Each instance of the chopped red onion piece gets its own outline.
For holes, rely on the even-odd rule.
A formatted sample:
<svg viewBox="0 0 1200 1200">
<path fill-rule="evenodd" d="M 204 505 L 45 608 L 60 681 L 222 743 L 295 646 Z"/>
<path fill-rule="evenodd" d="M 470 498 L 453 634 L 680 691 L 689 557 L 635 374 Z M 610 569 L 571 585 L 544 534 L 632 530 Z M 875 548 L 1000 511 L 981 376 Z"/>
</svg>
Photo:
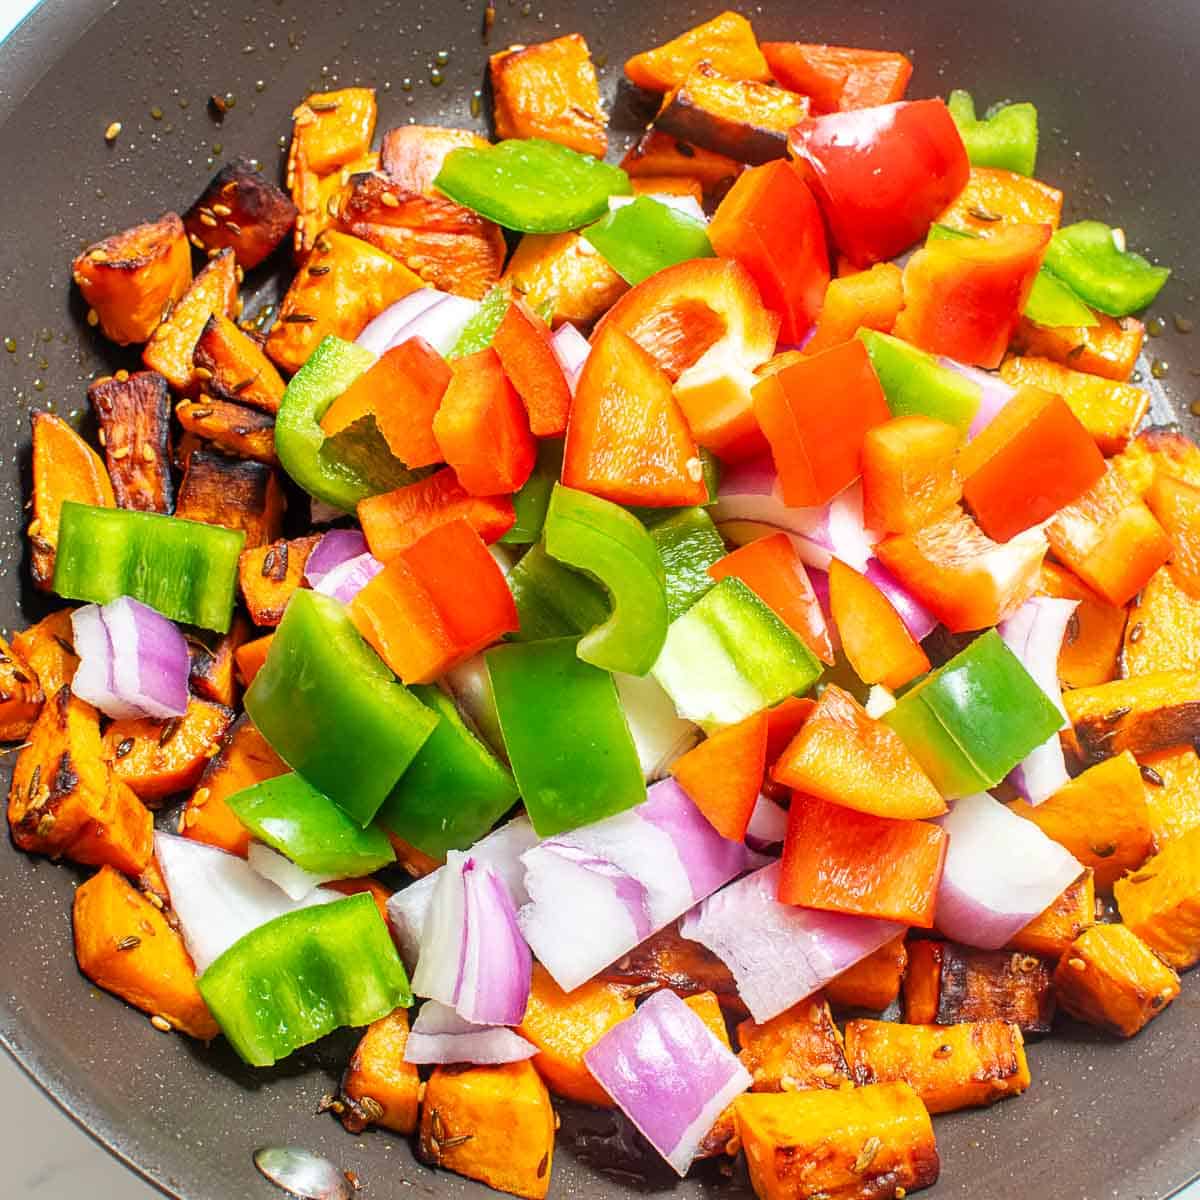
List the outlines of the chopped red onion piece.
<svg viewBox="0 0 1200 1200">
<path fill-rule="evenodd" d="M 356 339 L 356 344 L 378 355 L 382 354 L 393 342 L 394 337 L 421 314 L 439 302 L 445 294 L 431 288 L 421 288 L 410 293 L 391 305 L 369 322 Z"/>
<path fill-rule="evenodd" d="M 663 989 L 646 1000 L 633 1015 L 610 1029 L 583 1055 L 588 1070 L 630 1120 L 681 1177 L 685 1176 L 701 1143 L 725 1108 L 752 1084 L 751 1074 L 690 1007 L 671 990 Z"/>
<path fill-rule="evenodd" d="M 696 725 L 679 716 L 672 700 L 652 675 L 636 676 L 617 673 L 614 677 L 623 711 L 634 742 L 645 779 L 649 782 L 662 778 L 672 764 L 700 739 L 700 730 Z"/>
<path fill-rule="evenodd" d="M 551 340 L 551 346 L 565 376 L 572 395 L 574 395 L 582 370 L 590 352 L 590 343 L 572 323 L 565 322 L 554 333 Z"/>
<path fill-rule="evenodd" d="M 340 528 L 328 531 L 316 545 L 306 562 L 304 577 L 309 586 L 315 589 L 330 571 L 345 562 L 368 552 L 366 540 L 361 530 Z"/>
<path fill-rule="evenodd" d="M 893 922 L 786 905 L 777 900 L 780 865 L 773 863 L 715 893 L 686 915 L 680 926 L 681 936 L 701 943 L 725 962 L 734 977 L 741 997 L 756 1022 L 763 1023 L 822 988 L 826 983 L 904 931 L 904 926 Z"/>
<path fill-rule="evenodd" d="M 338 876 L 314 874 L 303 869 L 286 857 L 263 843 L 252 842 L 248 849 L 247 860 L 252 869 L 276 885 L 293 901 L 301 901 L 318 887 Z"/>
<path fill-rule="evenodd" d="M 1081 873 L 1084 867 L 1062 846 L 1048 837 L 1037 825 L 1018 816 L 986 793 L 982 793 L 957 800 L 948 814 L 938 820 L 949 834 L 949 844 L 935 908 L 935 926 L 949 938 L 983 949 L 999 949 L 1035 917 L 1041 914 Z"/>
<path fill-rule="evenodd" d="M 760 852 L 765 852 L 782 844 L 786 836 L 788 816 L 782 806 L 765 796 L 760 795 L 752 812 L 745 836 L 746 845 L 751 849 Z"/>
<path fill-rule="evenodd" d="M 498 756 L 507 760 L 489 673 L 482 652 L 450 669 L 442 678 L 442 684 L 448 690 L 464 719 L 483 739 Z"/>
<path fill-rule="evenodd" d="M 328 571 L 314 587 L 315 591 L 330 596 L 344 604 L 349 604 L 360 591 L 378 574 L 383 570 L 385 565 L 368 552 L 342 562 Z"/>
<path fill-rule="evenodd" d="M 90 604 L 77 608 L 71 615 L 74 648 L 80 660 L 72 681 L 72 690 L 75 695 L 113 718 L 134 717 L 142 715 L 137 708 L 121 699 L 116 693 L 113 677 L 113 655 L 111 642 L 98 605 Z"/>
<path fill-rule="evenodd" d="M 405 1062 L 421 1065 L 435 1065 L 467 1063 L 478 1065 L 496 1065 L 525 1060 L 538 1053 L 532 1044 L 507 1027 L 480 1025 L 464 1020 L 454 1009 L 431 999 L 423 1005 L 415 1020 L 408 1038 L 403 1057 Z"/>
<path fill-rule="evenodd" d="M 415 338 L 420 338 L 441 355 L 449 354 L 469 321 L 479 309 L 479 302 L 460 296 L 448 294 L 441 296 L 437 303 L 428 307 L 396 333 L 385 348 L 391 349 Z"/>
<path fill-rule="evenodd" d="M 531 900 L 518 911 L 518 922 L 534 953 L 562 988 L 570 992 L 754 862 L 744 845 L 721 838 L 672 778 L 651 786 L 646 802 L 628 811 L 543 841 L 521 855 L 526 868 L 525 884 Z"/>
<path fill-rule="evenodd" d="M 912 638 L 919 642 L 929 635 L 938 624 L 936 619 L 895 577 L 878 559 L 871 558 L 864 574 L 881 591 L 896 610 Z"/>
<path fill-rule="evenodd" d="M 980 400 L 979 407 L 968 430 L 968 439 L 976 437 L 994 417 L 1012 398 L 1016 390 L 998 375 L 975 367 L 963 364 L 944 356 L 939 356 L 938 362 L 942 366 L 954 371 L 977 384 L 980 390 Z"/>
<path fill-rule="evenodd" d="M 877 720 L 882 718 L 895 707 L 897 702 L 893 693 L 883 685 L 875 684 L 869 690 L 867 700 L 864 707 L 869 716 Z"/>
</svg>

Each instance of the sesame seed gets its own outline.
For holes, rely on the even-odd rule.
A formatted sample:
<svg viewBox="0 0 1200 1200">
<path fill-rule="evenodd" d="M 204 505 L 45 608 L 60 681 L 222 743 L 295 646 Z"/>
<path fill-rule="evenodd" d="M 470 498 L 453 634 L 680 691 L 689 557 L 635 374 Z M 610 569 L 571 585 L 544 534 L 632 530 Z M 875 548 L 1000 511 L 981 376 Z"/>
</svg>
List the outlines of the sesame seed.
<svg viewBox="0 0 1200 1200">
<path fill-rule="evenodd" d="M 109 124 L 105 130 L 104 135 L 105 140 L 110 143 L 114 142 L 121 132 L 123 124 L 119 121 L 114 121 Z"/>
<path fill-rule="evenodd" d="M 227 205 L 221 203 L 212 204 L 212 211 L 216 216 L 225 217 L 232 215 L 232 209 Z"/>
<path fill-rule="evenodd" d="M 110 457 L 115 461 L 120 461 L 129 455 L 131 449 L 127 446 L 122 446 L 110 451 Z"/>
<path fill-rule="evenodd" d="M 387 207 L 394 208 L 399 207 L 399 200 L 393 193 L 383 193 L 380 198 L 383 205 Z"/>
<path fill-rule="evenodd" d="M 160 1015 L 155 1015 L 150 1018 L 151 1023 L 153 1027 L 161 1032 L 168 1033 L 173 1031 L 173 1027 L 170 1021 L 166 1018 Z"/>
<path fill-rule="evenodd" d="M 217 219 L 213 216 L 207 213 L 200 213 L 198 218 L 201 224 L 210 227 L 216 227 L 218 223 Z"/>
<path fill-rule="evenodd" d="M 1080 972 L 1086 971 L 1087 965 L 1085 961 L 1077 957 L 1068 958 L 1068 966 L 1073 970 Z"/>
</svg>

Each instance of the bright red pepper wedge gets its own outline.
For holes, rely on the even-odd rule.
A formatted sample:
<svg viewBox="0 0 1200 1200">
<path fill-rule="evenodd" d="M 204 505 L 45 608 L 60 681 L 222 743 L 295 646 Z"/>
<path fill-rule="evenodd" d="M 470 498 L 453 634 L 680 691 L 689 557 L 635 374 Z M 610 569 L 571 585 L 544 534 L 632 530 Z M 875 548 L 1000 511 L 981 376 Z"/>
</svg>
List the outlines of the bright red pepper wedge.
<svg viewBox="0 0 1200 1200">
<path fill-rule="evenodd" d="M 454 361 L 453 376 L 432 425 L 443 458 L 454 468 L 460 483 L 469 494 L 481 497 L 514 493 L 527 481 L 536 461 L 536 445 L 523 404 L 506 375 L 496 352 L 491 347 Z"/>
<path fill-rule="evenodd" d="M 900 616 L 885 595 L 870 580 L 837 559 L 833 559 L 829 571 L 830 604 L 844 653 L 858 678 L 869 684 L 879 683 L 894 691 L 930 669 L 930 662 L 923 649 L 912 637 Z"/>
<path fill-rule="evenodd" d="M 492 344 L 509 379 L 525 406 L 531 431 L 535 437 L 559 437 L 565 432 L 571 400 L 571 394 L 564 373 L 551 345 L 551 333 L 546 323 L 519 298 L 514 298 L 493 337 Z"/>
<path fill-rule="evenodd" d="M 938 519 L 910 533 L 888 537 L 875 546 L 876 555 L 907 589 L 953 633 L 984 629 L 998 624 L 1037 591 L 1041 565 L 1047 549 L 1046 539 L 1033 531 L 1001 545 L 992 540 L 957 506 Z"/>
<path fill-rule="evenodd" d="M 671 773 L 696 806 L 721 836 L 732 841 L 742 841 L 762 787 L 766 764 L 768 733 L 768 714 L 763 710 L 735 725 L 718 730 L 678 759 L 670 768 Z"/>
<path fill-rule="evenodd" d="M 831 273 L 821 212 L 798 167 L 788 160 L 779 160 L 745 171 L 722 200 L 709 225 L 708 236 L 717 255 L 740 262 L 752 276 L 767 307 L 780 316 L 779 340 L 787 345 L 800 343 L 811 327 L 821 306 Z"/>
<path fill-rule="evenodd" d="M 754 388 L 755 413 L 770 446 L 785 502 L 792 507 L 822 505 L 861 475 L 862 445 L 867 431 L 892 417 L 865 345 L 856 339 L 788 366 L 760 381 Z"/>
<path fill-rule="evenodd" d="M 810 118 L 794 127 L 789 140 L 791 154 L 808 165 L 809 179 L 838 249 L 857 266 L 864 267 L 895 257 L 921 239 L 937 215 L 956 197 L 968 181 L 969 165 L 963 142 L 944 103 L 938 99 L 890 104 Z"/>
<path fill-rule="evenodd" d="M 1021 320 L 1021 313 L 1038 273 L 1053 231 L 1050 225 L 1004 225 L 987 237 L 937 239 L 915 253 L 904 270 L 904 305 L 895 323 L 893 334 L 926 350 L 987 369 L 998 367 Z"/>
<path fill-rule="evenodd" d="M 797 793 L 792 799 L 780 873 L 778 897 L 781 902 L 822 910 L 890 920 L 920 928 L 930 929 L 949 840 L 943 828 L 922 820 L 893 820 L 859 812 Z"/>
<path fill-rule="evenodd" d="M 688 506 L 702 503 L 708 498 L 699 453 L 672 393 L 671 382 L 650 355 L 616 325 L 604 325 L 598 332 L 578 383 L 567 430 L 562 475 L 562 483 L 620 504 L 654 507 Z"/>
<path fill-rule="evenodd" d="M 958 467 L 963 480 L 963 498 L 985 535 L 1001 543 L 1052 516 L 1059 509 L 1081 497 L 1105 472 L 1105 463 L 1097 445 L 1061 396 L 1036 387 L 1022 387 L 985 428 L 959 452 Z"/>
<path fill-rule="evenodd" d="M 832 666 L 835 660 L 832 641 L 824 615 L 800 555 L 786 533 L 780 532 L 756 540 L 732 552 L 708 567 L 708 574 L 717 581 L 732 575 L 740 579 L 789 626 L 821 661 Z"/>
<path fill-rule="evenodd" d="M 818 115 L 888 104 L 902 100 L 913 69 L 908 58 L 899 53 L 820 44 L 806 44 L 791 42 L 761 43 L 761 49 L 775 79 L 782 87 L 809 97 L 813 112 Z"/>
</svg>

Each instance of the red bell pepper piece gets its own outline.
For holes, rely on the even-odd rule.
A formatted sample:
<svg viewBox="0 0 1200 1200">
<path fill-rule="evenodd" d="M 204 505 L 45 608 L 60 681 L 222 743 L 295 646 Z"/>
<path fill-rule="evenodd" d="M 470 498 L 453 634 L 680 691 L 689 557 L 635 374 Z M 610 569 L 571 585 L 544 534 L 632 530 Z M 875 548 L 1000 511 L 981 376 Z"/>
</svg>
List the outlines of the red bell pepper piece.
<svg viewBox="0 0 1200 1200">
<path fill-rule="evenodd" d="M 903 97 L 913 69 L 909 59 L 900 53 L 828 45 L 777 42 L 760 44 L 774 79 L 784 88 L 808 96 L 815 114 L 864 108 L 900 101 Z"/>
<path fill-rule="evenodd" d="M 768 715 L 763 710 L 737 724 L 718 730 L 678 759 L 670 768 L 671 774 L 721 836 L 732 841 L 742 841 L 762 787 L 766 764 L 768 729 Z"/>
<path fill-rule="evenodd" d="M 864 521 L 867 528 L 901 534 L 928 524 L 958 504 L 963 491 L 957 464 L 957 453 L 963 439 L 963 430 L 944 421 L 917 412 L 897 417 L 867 432 L 863 447 L 863 491 Z"/>
<path fill-rule="evenodd" d="M 445 468 L 417 482 L 361 501 L 357 507 L 357 514 L 371 553 L 385 563 L 397 557 L 403 550 L 432 529 L 460 517 L 465 518 L 486 543 L 498 541 L 515 523 L 515 510 L 511 496 L 472 496 L 462 487 L 453 469 Z"/>
<path fill-rule="evenodd" d="M 939 99 L 891 104 L 810 118 L 795 126 L 790 137 L 791 154 L 808 165 L 809 179 L 838 249 L 860 268 L 892 258 L 922 239 L 934 219 L 966 185 L 970 168 L 963 142 L 944 103 Z"/>
<path fill-rule="evenodd" d="M 864 344 L 856 339 L 815 356 L 802 359 L 762 379 L 754 388 L 755 413 L 771 449 L 786 504 L 793 506 L 811 506 L 824 504 L 861 474 L 863 438 L 868 430 L 888 420 L 891 414 Z"/>
<path fill-rule="evenodd" d="M 930 669 L 930 662 L 921 646 L 914 640 L 897 612 L 885 595 L 870 580 L 837 559 L 833 559 L 829 571 L 830 600 L 833 617 L 844 651 L 852 669 L 865 684 L 880 683 L 894 691 Z"/>
<path fill-rule="evenodd" d="M 824 226 L 817 204 L 796 165 L 783 159 L 745 171 L 718 206 L 707 231 L 716 254 L 740 262 L 751 274 L 767 307 L 780 316 L 779 340 L 787 344 L 801 343 L 820 309 L 831 275 Z"/>
<path fill-rule="evenodd" d="M 550 331 L 545 322 L 519 298 L 514 298 L 493 337 L 492 344 L 509 379 L 525 406 L 531 431 L 535 437 L 559 437 L 565 432 L 571 400 L 571 394 L 561 366 L 552 348 Z"/>
<path fill-rule="evenodd" d="M 963 497 L 983 532 L 1002 543 L 1024 530 L 1043 521 L 1087 491 L 1105 472 L 1105 463 L 1097 445 L 1061 396 L 1036 387 L 1024 386 L 972 441 L 960 450 L 958 464 L 963 480 Z"/>
<path fill-rule="evenodd" d="M 766 603 L 801 639 L 816 656 L 830 666 L 835 662 L 832 641 L 823 612 L 799 553 L 786 533 L 780 532 L 756 540 L 736 550 L 709 566 L 708 574 L 717 581 L 732 575 L 740 579 Z"/>
<path fill-rule="evenodd" d="M 614 323 L 601 326 L 579 379 L 567 429 L 562 476 L 563 484 L 621 504 L 661 507 L 696 505 L 706 500 L 706 490 L 699 453 L 673 395 L 670 381 L 651 356 Z"/>
<path fill-rule="evenodd" d="M 788 789 L 783 785 L 776 783 L 772 777 L 773 768 L 784 751 L 797 735 L 816 706 L 816 701 L 808 697 L 791 696 L 766 711 L 768 724 L 766 770 L 762 788 L 763 794 L 781 801 L 787 798 Z"/>
<path fill-rule="evenodd" d="M 904 306 L 895 323 L 894 334 L 928 351 L 945 355 L 965 363 L 993 369 L 999 365 L 1021 320 L 1021 312 L 1035 281 L 1053 230 L 1049 225 L 1005 225 L 987 237 L 938 239 L 915 253 L 904 270 Z"/>
<path fill-rule="evenodd" d="M 462 486 L 471 496 L 490 496 L 514 493 L 526 482 L 536 461 L 536 444 L 524 406 L 506 375 L 496 352 L 491 347 L 455 361 L 453 376 L 433 423 L 434 434 L 445 461 L 453 467 Z"/>
<path fill-rule="evenodd" d="M 949 841 L 943 828 L 922 820 L 892 820 L 854 811 L 814 798 L 796 794 L 792 801 L 781 866 L 778 895 L 781 902 L 829 911 L 890 920 L 920 928 L 932 928 L 936 898 Z"/>
</svg>

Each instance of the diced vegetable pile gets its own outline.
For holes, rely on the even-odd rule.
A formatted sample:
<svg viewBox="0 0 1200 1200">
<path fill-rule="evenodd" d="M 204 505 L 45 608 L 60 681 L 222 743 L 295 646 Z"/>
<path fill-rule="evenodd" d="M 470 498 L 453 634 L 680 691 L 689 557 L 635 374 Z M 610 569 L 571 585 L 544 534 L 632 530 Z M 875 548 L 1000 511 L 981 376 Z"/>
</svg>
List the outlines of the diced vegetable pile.
<svg viewBox="0 0 1200 1200">
<path fill-rule="evenodd" d="M 1149 305 L 1168 277 L 1097 220 L 1059 227 L 1062 192 L 1034 177 L 1039 119 L 1029 103 L 978 113 L 970 95 L 905 101 L 911 65 L 901 53 L 757 40 L 744 17 L 727 12 L 626 63 L 629 81 L 662 100 L 648 133 L 613 166 L 591 53 L 578 33 L 492 55 L 497 145 L 464 130 L 401 126 L 373 152 L 377 97 L 362 86 L 309 96 L 295 111 L 285 193 L 240 159 L 222 168 L 183 218 L 173 213 L 94 243 L 73 264 L 97 336 L 142 348 L 144 369 L 91 382 L 99 452 L 56 415 L 34 414 L 31 564 L 35 585 L 74 603 L 0 645 L 0 734 L 18 744 L 7 815 L 18 848 L 99 869 L 75 894 L 75 943 L 80 970 L 169 1029 L 229 1044 L 263 1069 L 343 1025 L 367 1027 L 333 1106 L 348 1129 L 414 1134 L 427 1161 L 534 1200 L 550 1188 L 557 1099 L 618 1110 L 682 1177 L 698 1159 L 742 1156 L 762 1200 L 893 1195 L 932 1185 L 940 1168 L 930 1115 L 992 1103 L 1031 1086 L 1024 1039 L 1051 1032 L 1056 1010 L 1128 1038 L 1167 1008 L 1200 952 L 1200 450 L 1174 428 L 1141 428 L 1149 395 L 1131 383 Z M 273 322 L 242 316 L 244 270 L 291 254 L 295 272 Z"/>
</svg>

